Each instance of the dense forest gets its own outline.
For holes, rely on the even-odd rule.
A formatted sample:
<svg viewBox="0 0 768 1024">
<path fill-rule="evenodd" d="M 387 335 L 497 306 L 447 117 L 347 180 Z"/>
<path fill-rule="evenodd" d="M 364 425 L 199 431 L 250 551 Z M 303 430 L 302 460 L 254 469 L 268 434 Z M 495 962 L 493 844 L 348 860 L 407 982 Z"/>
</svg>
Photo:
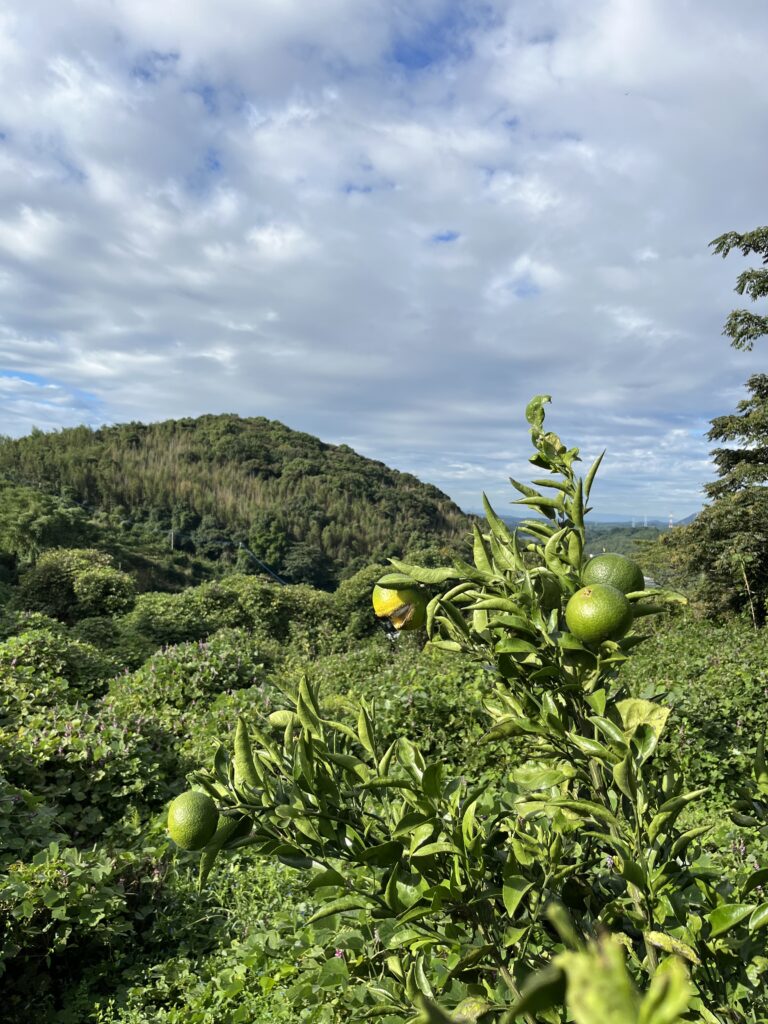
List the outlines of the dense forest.
<svg viewBox="0 0 768 1024">
<path fill-rule="evenodd" d="M 93 430 L 85 426 L 48 433 L 37 431 L 20 439 L 0 438 L 0 472 L 6 483 L 43 492 L 52 511 L 55 498 L 100 514 L 102 523 L 119 533 L 127 547 L 152 541 L 203 559 L 235 561 L 239 544 L 289 582 L 305 582 L 327 588 L 367 564 L 396 554 L 456 544 L 468 531 L 470 519 L 439 489 L 356 453 L 346 445 L 331 445 L 266 418 L 243 418 L 233 415 L 208 416 L 149 424 L 131 423 Z M 72 509 L 72 529 L 79 519 Z"/>
</svg>

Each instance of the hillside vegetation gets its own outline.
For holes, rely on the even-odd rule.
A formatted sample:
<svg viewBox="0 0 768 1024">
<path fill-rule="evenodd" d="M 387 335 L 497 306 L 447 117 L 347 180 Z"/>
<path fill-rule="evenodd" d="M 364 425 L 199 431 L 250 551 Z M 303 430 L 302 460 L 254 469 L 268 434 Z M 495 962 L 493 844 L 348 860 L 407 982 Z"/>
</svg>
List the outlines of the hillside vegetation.
<svg viewBox="0 0 768 1024">
<path fill-rule="evenodd" d="M 131 423 L 94 430 L 84 426 L 50 433 L 38 431 L 19 439 L 0 438 L 0 472 L 10 484 L 44 492 L 49 503 L 60 497 L 100 512 L 103 521 L 121 535 L 124 543 L 150 538 L 204 559 L 234 561 L 239 543 L 291 582 L 307 582 L 327 588 L 364 565 L 409 551 L 457 544 L 468 532 L 470 520 L 445 494 L 411 476 L 359 455 L 345 445 L 334 446 L 265 418 L 243 418 L 233 415 L 210 415 L 151 424 Z"/>
</svg>

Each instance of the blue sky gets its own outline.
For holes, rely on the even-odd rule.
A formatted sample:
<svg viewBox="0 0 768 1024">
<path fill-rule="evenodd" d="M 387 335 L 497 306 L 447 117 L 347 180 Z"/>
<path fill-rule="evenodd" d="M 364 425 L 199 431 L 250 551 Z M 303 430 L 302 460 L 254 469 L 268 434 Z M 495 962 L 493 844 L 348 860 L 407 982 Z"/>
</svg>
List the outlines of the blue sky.
<svg viewBox="0 0 768 1024">
<path fill-rule="evenodd" d="M 229 0 L 170 0 L 24 4 L 11 0 L 0 18 L 0 433 L 18 437 L 32 429 L 233 412 L 274 418 L 433 482 L 470 509 L 485 489 L 502 512 L 511 496 L 506 477 L 528 476 L 524 406 L 534 393 L 552 394 L 549 423 L 589 458 L 608 448 L 595 497 L 599 511 L 680 518 L 702 505 L 701 486 L 713 476 L 705 433 L 711 418 L 734 409 L 749 374 L 765 369 L 765 347 L 750 354 L 733 352 L 721 334 L 743 258 L 714 258 L 707 243 L 719 233 L 766 224 L 765 177 L 768 160 L 768 7 L 760 0 L 582 0 L 520 0 L 516 3 L 366 0 Z"/>
</svg>

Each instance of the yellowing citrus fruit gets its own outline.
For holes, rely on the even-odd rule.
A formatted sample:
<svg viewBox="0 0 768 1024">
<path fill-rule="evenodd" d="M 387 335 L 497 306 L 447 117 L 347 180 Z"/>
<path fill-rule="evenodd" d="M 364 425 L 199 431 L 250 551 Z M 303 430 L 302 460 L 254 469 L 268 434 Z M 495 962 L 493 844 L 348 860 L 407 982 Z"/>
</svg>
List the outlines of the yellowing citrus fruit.
<svg viewBox="0 0 768 1024">
<path fill-rule="evenodd" d="M 216 832 L 219 816 L 215 803 L 207 794 L 191 790 L 178 795 L 170 805 L 168 817 L 168 831 L 174 842 L 183 850 L 198 850 L 207 845 Z"/>
<path fill-rule="evenodd" d="M 491 1010 L 492 1006 L 486 999 L 476 996 L 469 996 L 462 1000 L 455 1008 L 452 1012 L 452 1020 L 459 1024 L 477 1024 L 483 1016 Z"/>
<path fill-rule="evenodd" d="M 426 595 L 420 590 L 412 588 L 391 589 L 376 585 L 373 590 L 372 599 L 375 615 L 379 618 L 387 618 L 397 630 L 412 630 L 422 627 L 426 620 Z"/>
<path fill-rule="evenodd" d="M 568 602 L 565 612 L 566 623 L 571 633 L 581 642 L 595 644 L 610 639 L 617 639 L 624 635 L 632 623 L 633 618 L 631 605 L 623 593 L 615 587 L 603 584 L 595 584 L 583 588 L 574 594 Z"/>
<path fill-rule="evenodd" d="M 629 558 L 617 553 L 608 553 L 592 558 L 586 565 L 582 573 L 582 581 L 585 585 L 598 584 L 605 584 L 616 588 L 624 594 L 644 590 L 644 578 L 641 568 Z"/>
</svg>

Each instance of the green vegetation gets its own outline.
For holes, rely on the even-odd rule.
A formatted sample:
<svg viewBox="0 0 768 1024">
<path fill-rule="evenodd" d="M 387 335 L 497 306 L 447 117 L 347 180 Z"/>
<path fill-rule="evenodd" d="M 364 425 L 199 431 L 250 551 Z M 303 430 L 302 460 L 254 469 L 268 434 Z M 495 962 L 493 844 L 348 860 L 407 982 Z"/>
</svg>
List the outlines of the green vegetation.
<svg viewBox="0 0 768 1024">
<path fill-rule="evenodd" d="M 281 585 L 231 553 L 241 515 L 180 523 L 181 474 L 160 501 L 162 440 L 190 453 L 220 441 L 218 486 L 240 487 L 243 454 L 265 430 L 274 466 L 288 464 L 281 443 L 305 438 L 275 424 L 224 417 L 95 432 L 83 430 L 0 443 L 4 473 L 18 476 L 0 486 L 0 1019 L 42 1024 L 346 1024 L 372 1018 L 387 1024 L 490 1024 L 588 1022 L 746 1024 L 767 1019 L 768 774 L 763 745 L 768 689 L 758 560 L 724 528 L 721 547 L 744 559 L 752 600 L 714 600 L 738 585 L 704 557 L 713 541 L 702 536 L 697 576 L 656 546 L 659 570 L 638 553 L 638 531 L 599 527 L 587 534 L 584 518 L 594 471 L 577 478 L 578 453 L 545 429 L 542 398 L 527 410 L 541 480 L 516 485 L 532 518 L 515 534 L 487 507 L 483 525 L 460 518 L 396 473 L 391 498 L 445 532 L 375 533 L 333 551 L 272 516 L 270 541 L 288 566 L 314 559 L 313 581 Z M 587 557 L 609 544 L 613 569 L 629 554 L 656 578 L 694 581 L 712 609 L 747 616 L 699 619 L 673 594 L 590 580 Z M 389 471 L 308 438 L 317 460 L 363 474 L 375 503 Z M 712 507 L 759 485 L 752 456 L 721 461 L 727 485 Z M 756 405 L 717 429 L 757 451 L 764 410 Z M 114 505 L 105 451 L 135 454 L 125 485 L 135 504 Z M 586 590 L 612 598 L 587 628 L 573 611 Z M 742 538 L 764 551 L 764 526 L 756 517 Z M 391 564 L 362 565 L 367 543 Z"/>
<path fill-rule="evenodd" d="M 7 515 L 0 514 L 0 551 L 31 561 L 42 546 L 73 546 L 78 530 L 85 536 L 97 526 L 113 534 L 113 543 L 139 551 L 160 541 L 191 557 L 244 569 L 262 571 L 238 546 L 245 545 L 254 557 L 291 582 L 330 588 L 341 578 L 373 562 L 410 551 L 454 546 L 467 531 L 469 520 L 449 498 L 434 487 L 361 456 L 345 445 L 333 446 L 268 419 L 220 415 L 150 424 L 134 423 L 94 430 L 82 427 L 51 433 L 37 431 L 19 440 L 0 439 L 0 471 L 6 478 Z M 102 521 L 89 527 L 86 509 L 98 509 Z"/>
<path fill-rule="evenodd" d="M 761 897 L 766 872 L 710 857 L 705 840 L 718 822 L 688 825 L 706 812 L 705 788 L 689 789 L 668 743 L 671 707 L 657 678 L 647 695 L 634 694 L 626 672 L 644 616 L 686 604 L 681 595 L 652 588 L 627 593 L 600 582 L 584 588 L 585 513 L 599 458 L 583 479 L 575 475 L 578 452 L 544 429 L 544 396 L 527 408 L 537 467 L 551 474 L 528 485 L 512 481 L 523 505 L 542 515 L 513 533 L 486 502 L 487 533 L 474 525 L 473 562 L 427 567 L 391 559 L 392 569 L 377 582 L 384 591 L 426 588 L 432 595 L 425 615 L 430 650 L 460 655 L 485 675 L 483 706 L 491 721 L 479 744 L 495 756 L 469 772 L 465 756 L 433 755 L 401 731 L 390 742 L 375 707 L 360 695 L 341 713 L 307 674 L 285 689 L 274 709 L 238 718 L 235 746 L 224 736 L 211 763 L 188 777 L 214 799 L 222 815 L 244 819 L 250 834 L 204 849 L 200 877 L 203 884 L 215 859 L 247 848 L 299 870 L 320 904 L 307 924 L 332 932 L 301 965 L 301 981 L 288 995 L 298 1015 L 310 1020 L 324 989 L 321 1019 L 416 1024 L 481 1019 L 490 1024 L 600 1020 L 743 1022 L 764 1018 L 768 907 Z M 763 737 L 757 733 L 752 761 L 727 803 L 731 822 L 762 837 L 768 826 L 768 780 Z M 496 769 L 512 747 L 515 767 Z"/>
<path fill-rule="evenodd" d="M 647 548 L 645 554 L 657 579 L 686 586 L 709 614 L 716 615 L 736 611 L 747 611 L 755 627 L 765 624 L 768 593 L 768 374 L 753 374 L 746 382 L 748 397 L 738 403 L 737 412 L 712 419 L 708 439 L 729 445 L 712 451 L 719 478 L 704 488 L 711 501 L 691 524 L 661 536 L 656 549 Z M 755 341 L 768 335 L 768 317 L 740 308 L 730 313 L 723 331 L 735 349 L 752 350 Z M 716 253 L 726 257 L 734 248 L 746 256 L 757 255 L 765 266 L 768 261 L 768 226 L 747 233 L 727 232 L 710 243 Z M 754 301 L 768 297 L 768 268 L 744 270 L 737 278 L 736 291 Z"/>
</svg>

